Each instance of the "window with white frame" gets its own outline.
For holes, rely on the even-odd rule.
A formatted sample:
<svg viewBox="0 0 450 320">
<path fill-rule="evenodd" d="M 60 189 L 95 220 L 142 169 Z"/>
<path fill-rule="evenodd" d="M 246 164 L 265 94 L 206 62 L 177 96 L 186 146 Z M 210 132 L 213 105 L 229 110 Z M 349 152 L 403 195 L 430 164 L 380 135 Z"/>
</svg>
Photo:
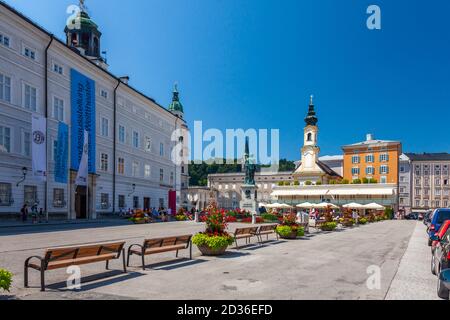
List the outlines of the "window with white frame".
<svg viewBox="0 0 450 320">
<path fill-rule="evenodd" d="M 135 148 L 139 148 L 139 133 L 135 131 L 133 131 L 133 145 Z"/>
<path fill-rule="evenodd" d="M 121 125 L 119 125 L 119 142 L 121 143 L 125 143 L 125 139 L 126 135 L 125 131 L 125 127 Z"/>
<path fill-rule="evenodd" d="M 23 132 L 23 139 L 22 143 L 23 147 L 23 155 L 27 157 L 31 156 L 31 133 L 29 132 Z"/>
<path fill-rule="evenodd" d="M 436 191 L 436 196 L 441 196 L 441 189 L 436 189 L 436 190 L 435 193 Z"/>
<path fill-rule="evenodd" d="M 368 154 L 370 155 L 366 155 L 365 159 L 366 163 L 373 163 L 374 161 L 374 155 L 372 154 Z"/>
<path fill-rule="evenodd" d="M 164 155 L 164 144 L 162 143 L 160 143 L 160 156 L 163 157 Z"/>
<path fill-rule="evenodd" d="M 101 90 L 101 96 L 105 99 L 109 98 L 108 97 L 108 92 L 105 90 Z"/>
<path fill-rule="evenodd" d="M 53 207 L 58 208 L 63 208 L 66 206 L 65 195 L 65 190 L 60 188 L 54 188 L 53 191 Z"/>
<path fill-rule="evenodd" d="M 0 44 L 7 47 L 10 47 L 10 37 L 5 35 L 1 33 L 0 34 Z"/>
<path fill-rule="evenodd" d="M 358 156 L 352 156 L 352 163 L 355 164 L 359 164 L 360 162 L 360 157 Z"/>
<path fill-rule="evenodd" d="M 438 208 L 440 207 L 440 202 L 438 199 L 435 203 L 435 207 Z"/>
<path fill-rule="evenodd" d="M 1 74 L 0 75 L 0 100 L 11 103 L 11 78 L 5 75 Z"/>
<path fill-rule="evenodd" d="M 389 157 L 388 153 L 387 153 L 380 154 L 380 158 L 379 156 L 380 162 L 387 162 L 389 161 Z"/>
<path fill-rule="evenodd" d="M 151 176 L 151 166 L 148 164 L 147 163 L 144 167 L 144 174 L 146 178 L 150 178 Z"/>
<path fill-rule="evenodd" d="M 138 177 L 139 175 L 139 163 L 137 161 L 133 161 L 132 166 L 132 173 L 133 177 Z"/>
<path fill-rule="evenodd" d="M 35 50 L 31 49 L 27 47 L 24 47 L 24 51 L 23 52 L 24 56 L 33 60 L 36 60 L 36 54 Z"/>
<path fill-rule="evenodd" d="M 53 66 L 53 72 L 54 72 L 60 75 L 63 75 L 63 67 L 60 65 L 56 63 L 54 63 Z"/>
<path fill-rule="evenodd" d="M 383 166 L 380 166 L 380 174 L 388 174 L 389 172 L 389 167 L 385 165 L 381 165 Z"/>
<path fill-rule="evenodd" d="M 13 201 L 12 200 L 12 184 L 8 183 L 0 183 L 0 206 L 11 206 Z"/>
<path fill-rule="evenodd" d="M 4 152 L 9 153 L 11 152 L 11 128 L 3 126 L 0 126 L 0 152 Z"/>
<path fill-rule="evenodd" d="M 174 182 L 174 174 L 172 171 L 170 174 L 170 184 L 173 184 Z"/>
<path fill-rule="evenodd" d="M 370 166 L 366 168 L 366 174 L 369 175 L 373 175 L 375 174 L 375 170 L 374 167 Z"/>
<path fill-rule="evenodd" d="M 152 145 L 151 138 L 149 137 L 145 137 L 145 151 L 147 152 L 151 152 Z"/>
<path fill-rule="evenodd" d="M 164 180 L 164 170 L 162 169 L 160 169 L 160 182 L 163 182 Z"/>
<path fill-rule="evenodd" d="M 37 89 L 27 84 L 24 84 L 24 100 L 23 104 L 24 108 L 25 108 L 32 111 L 36 111 L 37 99 Z"/>
<path fill-rule="evenodd" d="M 102 153 L 101 156 L 101 170 L 105 172 L 109 171 L 108 170 L 108 154 L 104 153 Z"/>
<path fill-rule="evenodd" d="M 357 167 L 353 167 L 352 170 L 352 175 L 359 175 L 360 171 L 361 170 Z"/>
<path fill-rule="evenodd" d="M 441 184 L 441 179 L 440 178 L 436 178 L 435 180 L 435 184 L 436 186 L 440 186 Z"/>
<path fill-rule="evenodd" d="M 420 200 L 416 200 L 416 207 L 420 207 Z"/>
<path fill-rule="evenodd" d="M 109 194 L 107 193 L 101 193 L 101 209 L 105 209 L 104 210 L 109 208 L 110 207 L 109 200 Z"/>
<path fill-rule="evenodd" d="M 54 97 L 53 102 L 53 118 L 58 121 L 63 122 L 64 122 L 64 102 L 63 100 L 56 97 Z"/>
<path fill-rule="evenodd" d="M 416 188 L 415 191 L 416 196 L 420 196 L 421 194 L 421 189 L 420 188 Z"/>
<path fill-rule="evenodd" d="M 120 157 L 118 159 L 118 166 L 117 171 L 119 175 L 120 173 L 122 176 L 125 172 L 125 159 Z"/>
<path fill-rule="evenodd" d="M 109 136 L 109 120 L 105 118 L 102 118 L 101 123 L 101 130 L 102 136 L 107 137 Z"/>
</svg>

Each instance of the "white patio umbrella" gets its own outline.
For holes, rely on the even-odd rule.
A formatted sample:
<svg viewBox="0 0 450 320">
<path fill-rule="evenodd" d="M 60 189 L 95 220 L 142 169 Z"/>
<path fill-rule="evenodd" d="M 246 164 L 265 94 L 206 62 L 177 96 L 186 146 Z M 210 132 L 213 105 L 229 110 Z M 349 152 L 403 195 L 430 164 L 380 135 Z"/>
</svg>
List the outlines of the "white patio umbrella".
<svg viewBox="0 0 450 320">
<path fill-rule="evenodd" d="M 364 206 L 365 209 L 378 210 L 385 210 L 385 207 L 376 203 L 371 203 Z"/>
<path fill-rule="evenodd" d="M 266 208 L 280 208 L 280 205 L 282 205 L 278 203 L 274 203 L 272 204 L 268 204 L 267 203 Z"/>
<path fill-rule="evenodd" d="M 305 208 L 309 209 L 313 207 L 314 205 L 308 202 L 306 202 L 304 203 L 299 204 L 295 207 L 301 208 Z"/>
<path fill-rule="evenodd" d="M 259 208 L 266 207 L 267 207 L 267 204 L 263 203 L 259 203 Z"/>
<path fill-rule="evenodd" d="M 350 203 L 342 206 L 344 207 L 342 208 L 353 209 L 366 209 L 365 206 L 357 203 Z"/>
<path fill-rule="evenodd" d="M 284 209 L 292 209 L 293 207 L 289 205 L 285 204 L 281 204 L 279 208 Z"/>
</svg>

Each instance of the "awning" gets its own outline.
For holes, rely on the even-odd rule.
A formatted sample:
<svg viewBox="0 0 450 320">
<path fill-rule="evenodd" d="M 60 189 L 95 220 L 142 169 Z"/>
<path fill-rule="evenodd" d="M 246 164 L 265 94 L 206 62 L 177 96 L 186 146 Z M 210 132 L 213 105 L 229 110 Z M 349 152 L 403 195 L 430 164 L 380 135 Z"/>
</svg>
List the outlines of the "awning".
<svg viewBox="0 0 450 320">
<path fill-rule="evenodd" d="M 276 190 L 270 195 L 275 197 L 284 196 L 341 196 L 364 195 L 370 195 L 381 196 L 385 195 L 387 196 L 395 194 L 395 188 L 346 188 L 326 189 L 322 189 L 296 188 L 294 189 L 286 189 Z"/>
</svg>

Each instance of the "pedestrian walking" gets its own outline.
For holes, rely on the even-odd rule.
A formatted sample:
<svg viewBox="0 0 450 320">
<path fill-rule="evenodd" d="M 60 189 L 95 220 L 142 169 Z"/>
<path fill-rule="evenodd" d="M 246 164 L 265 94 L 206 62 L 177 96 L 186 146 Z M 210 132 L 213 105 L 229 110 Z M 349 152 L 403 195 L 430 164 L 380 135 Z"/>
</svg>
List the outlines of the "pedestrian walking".
<svg viewBox="0 0 450 320">
<path fill-rule="evenodd" d="M 27 221 L 28 209 L 28 205 L 26 204 L 24 204 L 20 211 L 21 215 L 22 222 L 26 222 Z"/>
</svg>

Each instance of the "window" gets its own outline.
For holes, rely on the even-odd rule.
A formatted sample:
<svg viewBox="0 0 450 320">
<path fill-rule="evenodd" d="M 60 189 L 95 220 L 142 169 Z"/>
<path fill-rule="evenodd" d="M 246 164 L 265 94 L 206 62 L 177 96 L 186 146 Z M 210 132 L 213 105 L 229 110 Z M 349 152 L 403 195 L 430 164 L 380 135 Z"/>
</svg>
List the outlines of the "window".
<svg viewBox="0 0 450 320">
<path fill-rule="evenodd" d="M 379 156 L 380 162 L 388 162 L 389 160 L 389 155 L 386 153 L 380 154 L 380 158 Z"/>
<path fill-rule="evenodd" d="M 385 176 L 381 176 L 381 184 L 386 184 L 387 182 L 387 177 Z"/>
<path fill-rule="evenodd" d="M 170 184 L 173 184 L 174 182 L 174 174 L 172 171 L 170 174 Z"/>
<path fill-rule="evenodd" d="M 105 99 L 109 98 L 108 97 L 108 92 L 104 90 L 101 90 L 101 96 Z"/>
<path fill-rule="evenodd" d="M 139 133 L 135 131 L 133 131 L 133 145 L 135 148 L 139 148 Z"/>
<path fill-rule="evenodd" d="M 403 173 L 405 172 L 405 167 L 403 166 L 400 167 L 400 172 Z"/>
<path fill-rule="evenodd" d="M 144 173 L 146 178 L 150 178 L 151 176 L 151 169 L 150 165 L 146 164 L 144 168 Z"/>
<path fill-rule="evenodd" d="M 37 203 L 37 187 L 35 186 L 24 186 L 24 203 L 26 203 L 30 207 Z"/>
<path fill-rule="evenodd" d="M 163 157 L 164 155 L 164 144 L 162 143 L 160 143 L 160 156 Z"/>
<path fill-rule="evenodd" d="M 53 118 L 61 122 L 64 122 L 64 102 L 63 100 L 56 97 L 54 97 L 53 106 Z"/>
<path fill-rule="evenodd" d="M 435 207 L 438 208 L 440 207 L 440 201 L 439 200 L 435 202 Z"/>
<path fill-rule="evenodd" d="M 437 178 L 436 180 L 435 178 L 435 184 L 436 186 L 440 186 L 441 184 L 441 179 Z"/>
<path fill-rule="evenodd" d="M 416 200 L 416 207 L 420 207 L 420 200 Z"/>
<path fill-rule="evenodd" d="M 36 52 L 33 50 L 27 47 L 25 47 L 24 50 L 24 56 L 25 56 L 33 60 L 37 59 L 36 58 Z"/>
<path fill-rule="evenodd" d="M 132 176 L 134 177 L 138 177 L 139 173 L 139 163 L 135 161 L 133 161 L 132 166 Z"/>
<path fill-rule="evenodd" d="M 416 188 L 415 190 L 416 196 L 420 196 L 421 194 L 421 189 L 420 188 Z"/>
<path fill-rule="evenodd" d="M 375 173 L 375 168 L 373 167 L 367 167 L 366 170 L 366 174 L 369 175 L 374 175 Z"/>
<path fill-rule="evenodd" d="M 372 163 L 374 162 L 374 158 L 373 154 L 369 154 L 371 155 L 367 155 L 365 158 L 366 163 Z"/>
<path fill-rule="evenodd" d="M 145 139 L 145 151 L 147 152 L 151 152 L 151 148 L 152 146 L 151 142 L 151 138 L 147 137 Z"/>
<path fill-rule="evenodd" d="M 105 118 L 102 118 L 101 127 L 102 136 L 107 137 L 109 136 L 109 120 Z"/>
<path fill-rule="evenodd" d="M 119 156 L 118 161 L 118 169 L 117 167 L 118 174 L 119 174 L 123 175 L 125 172 L 125 162 L 124 158 L 120 158 Z"/>
<path fill-rule="evenodd" d="M 37 97 L 37 89 L 29 85 L 25 84 L 24 87 L 24 105 L 23 103 L 24 108 L 34 111 L 36 111 Z"/>
<path fill-rule="evenodd" d="M 384 165 L 380 167 L 380 174 L 388 174 L 389 172 L 389 167 Z"/>
<path fill-rule="evenodd" d="M 3 34 L 0 34 L 0 44 L 6 46 L 6 47 L 10 47 L 10 38 L 7 36 Z"/>
<path fill-rule="evenodd" d="M 0 183 L 0 206 L 11 206 L 13 201 L 12 200 L 12 185 L 9 183 Z"/>
<path fill-rule="evenodd" d="M 134 209 L 138 209 L 139 207 L 139 198 L 138 196 L 134 196 L 133 199 L 133 207 Z"/>
<path fill-rule="evenodd" d="M 435 191 L 436 195 L 437 196 L 441 196 L 441 189 L 436 189 L 436 193 Z"/>
<path fill-rule="evenodd" d="M 125 209 L 126 207 L 125 196 L 123 195 L 118 195 L 118 205 L 119 209 Z"/>
<path fill-rule="evenodd" d="M 162 169 L 160 169 L 160 182 L 163 182 L 164 180 L 164 170 Z"/>
<path fill-rule="evenodd" d="M 8 102 L 11 102 L 11 78 L 2 74 L 0 74 L 0 100 Z"/>
<path fill-rule="evenodd" d="M 359 164 L 360 162 L 360 157 L 358 156 L 352 156 L 352 163 L 355 164 Z"/>
<path fill-rule="evenodd" d="M 54 63 L 53 66 L 53 72 L 57 73 L 58 74 L 63 75 L 63 67 L 58 64 Z"/>
<path fill-rule="evenodd" d="M 24 132 L 23 135 L 23 155 L 27 157 L 31 156 L 31 133 L 29 132 Z"/>
<path fill-rule="evenodd" d="M 416 179 L 415 182 L 415 184 L 419 186 L 420 184 L 421 186 L 421 180 L 420 179 Z"/>
<path fill-rule="evenodd" d="M 429 202 L 430 201 L 426 200 L 425 199 L 424 204 L 425 207 L 429 207 Z"/>
<path fill-rule="evenodd" d="M 119 125 L 119 142 L 121 143 L 125 143 L 125 127 L 121 125 Z"/>
<path fill-rule="evenodd" d="M 54 189 L 53 190 L 53 207 L 58 208 L 64 208 L 66 205 L 65 199 L 64 196 L 65 196 L 64 189 L 56 188 Z"/>
<path fill-rule="evenodd" d="M 424 184 L 425 186 L 429 186 L 430 185 L 429 180 L 429 178 L 425 178 Z"/>
<path fill-rule="evenodd" d="M 11 151 L 11 129 L 8 127 L 6 127 L 0 126 L 0 152 L 5 152 L 10 153 Z"/>
<path fill-rule="evenodd" d="M 404 198 L 400 198 L 400 205 L 404 205 Z"/>
<path fill-rule="evenodd" d="M 108 170 L 108 155 L 104 153 L 102 153 L 101 156 L 101 170 L 105 172 L 109 171 Z"/>
<path fill-rule="evenodd" d="M 357 167 L 353 167 L 355 168 L 352 168 L 352 175 L 359 175 L 360 171 L 361 170 Z"/>
<path fill-rule="evenodd" d="M 400 193 L 405 193 L 405 189 L 406 191 L 405 187 L 400 187 Z"/>
<path fill-rule="evenodd" d="M 307 136 L 307 141 L 310 142 L 312 141 L 312 133 L 308 133 Z"/>
<path fill-rule="evenodd" d="M 101 196 L 101 209 L 109 209 L 110 206 L 109 201 L 109 194 L 107 193 L 102 193 Z"/>
<path fill-rule="evenodd" d="M 162 208 L 164 208 L 164 203 L 165 205 L 164 200 L 163 198 L 159 198 L 159 206 Z"/>
</svg>

